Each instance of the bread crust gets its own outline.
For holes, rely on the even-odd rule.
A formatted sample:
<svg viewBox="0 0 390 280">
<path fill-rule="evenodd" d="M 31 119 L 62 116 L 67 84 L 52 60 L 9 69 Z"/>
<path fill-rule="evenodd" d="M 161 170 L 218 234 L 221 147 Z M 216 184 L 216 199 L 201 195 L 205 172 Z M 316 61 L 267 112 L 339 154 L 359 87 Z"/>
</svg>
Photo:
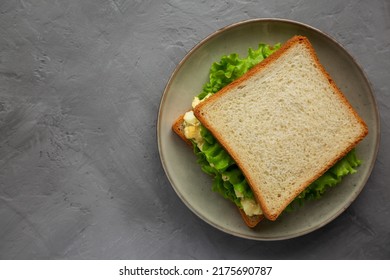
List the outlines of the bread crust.
<svg viewBox="0 0 390 280">
<path fill-rule="evenodd" d="M 191 141 L 186 138 L 184 134 L 184 130 L 183 123 L 184 122 L 183 118 L 184 114 L 182 115 L 180 115 L 175 121 L 172 126 L 172 130 L 188 145 L 192 147 L 192 145 Z"/>
<path fill-rule="evenodd" d="M 284 44 L 280 49 L 248 71 L 248 72 L 238 79 L 226 86 L 203 102 L 194 108 L 194 114 L 199 120 L 216 138 L 232 157 L 241 169 L 253 191 L 257 200 L 261 207 L 266 218 L 273 221 L 276 220 L 283 211 L 302 191 L 323 174 L 338 161 L 354 148 L 368 133 L 368 127 L 356 112 L 320 62 L 311 44 L 307 38 L 302 36 L 294 36 Z M 286 200 L 277 213 L 272 213 L 263 205 L 266 205 L 265 200 L 259 190 L 254 187 L 254 183 L 248 173 L 248 171 L 242 168 L 243 165 L 240 156 L 234 153 L 228 146 L 224 140 L 205 119 L 202 113 L 203 107 L 219 98 L 230 91 L 232 89 L 236 88 L 258 72 L 266 70 L 268 66 L 275 62 L 288 50 L 296 44 L 303 44 L 308 50 L 313 60 L 318 68 L 324 76 L 329 81 L 329 85 L 333 88 L 339 99 L 348 109 L 362 127 L 362 132 L 358 138 L 346 149 L 325 166 L 318 173 L 313 175 L 309 180 L 299 186 L 289 200 Z"/>
<path fill-rule="evenodd" d="M 244 211 L 238 207 L 237 208 L 240 213 L 242 218 L 247 226 L 251 228 L 253 228 L 257 226 L 264 218 L 264 215 L 258 215 L 250 216 L 246 215 Z"/>
<path fill-rule="evenodd" d="M 172 130 L 188 145 L 192 148 L 192 142 L 187 139 L 184 134 L 183 123 L 184 122 L 183 117 L 185 115 L 180 115 L 175 121 L 172 126 Z M 244 211 L 238 207 L 237 208 L 241 216 L 245 223 L 248 227 L 253 228 L 257 226 L 264 217 L 264 215 L 258 215 L 250 216 L 246 215 Z"/>
</svg>

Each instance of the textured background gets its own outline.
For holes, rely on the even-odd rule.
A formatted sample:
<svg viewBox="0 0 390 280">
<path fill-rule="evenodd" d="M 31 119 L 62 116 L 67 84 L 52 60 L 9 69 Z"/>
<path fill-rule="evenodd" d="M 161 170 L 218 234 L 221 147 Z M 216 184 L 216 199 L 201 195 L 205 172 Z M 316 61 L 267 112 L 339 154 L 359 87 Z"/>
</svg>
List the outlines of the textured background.
<svg viewBox="0 0 390 280">
<path fill-rule="evenodd" d="M 390 179 L 389 175 L 390 157 L 390 88 L 390 5 L 387 0 L 351 1 L 291 1 L 167 1 L 89 0 L 81 1 L 1 0 L 0 8 L 0 259 L 197 259 L 202 258 L 253 259 L 390 259 Z M 318 231 L 292 240 L 272 242 L 257 242 L 230 236 L 211 227 L 188 210 L 172 189 L 161 167 L 156 140 L 156 124 L 159 102 L 167 80 L 177 64 L 197 42 L 218 29 L 234 22 L 261 17 L 274 17 L 292 19 L 311 25 L 334 37 L 354 56 L 365 72 L 372 85 L 381 114 L 381 145 L 375 167 L 366 187 L 356 201 L 338 218 Z"/>
</svg>

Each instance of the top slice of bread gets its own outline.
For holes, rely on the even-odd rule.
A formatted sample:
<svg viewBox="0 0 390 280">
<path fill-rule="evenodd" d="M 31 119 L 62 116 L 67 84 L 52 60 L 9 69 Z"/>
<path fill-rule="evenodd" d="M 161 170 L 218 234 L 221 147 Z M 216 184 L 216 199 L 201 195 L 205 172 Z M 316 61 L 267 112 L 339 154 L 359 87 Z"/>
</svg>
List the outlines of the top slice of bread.
<svg viewBox="0 0 390 280">
<path fill-rule="evenodd" d="M 312 46 L 306 37 L 296 36 L 285 43 L 281 49 L 253 68 L 243 76 L 227 86 L 195 108 L 195 115 L 226 149 L 234 159 L 243 172 L 264 212 L 265 217 L 274 221 L 292 200 L 352 149 L 367 135 L 368 131 L 366 124 L 358 115 L 320 63 Z"/>
</svg>

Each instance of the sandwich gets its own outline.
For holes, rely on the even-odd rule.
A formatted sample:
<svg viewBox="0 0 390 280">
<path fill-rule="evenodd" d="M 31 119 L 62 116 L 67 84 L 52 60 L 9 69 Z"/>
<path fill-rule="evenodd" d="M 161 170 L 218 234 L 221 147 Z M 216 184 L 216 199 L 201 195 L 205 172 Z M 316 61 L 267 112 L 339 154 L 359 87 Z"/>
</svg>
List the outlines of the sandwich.
<svg viewBox="0 0 390 280">
<path fill-rule="evenodd" d="M 307 38 L 302 36 L 295 36 L 282 45 L 278 44 L 274 46 L 260 45 L 257 51 L 250 50 L 247 58 L 240 61 L 236 55 L 226 56 L 212 66 L 211 71 L 216 77 L 210 76 L 210 82 L 205 85 L 202 92 L 193 100 L 192 109 L 178 118 L 171 128 L 186 142 L 192 146 L 203 171 L 213 176 L 212 189 L 232 201 L 238 208 L 246 224 L 250 227 L 254 227 L 264 218 L 274 221 L 284 212 L 305 201 L 320 198 L 327 190 L 340 182 L 344 176 L 357 172 L 356 168 L 360 163 L 356 156 L 354 147 L 368 134 L 368 127 L 351 105 L 320 62 L 313 47 Z"/>
</svg>

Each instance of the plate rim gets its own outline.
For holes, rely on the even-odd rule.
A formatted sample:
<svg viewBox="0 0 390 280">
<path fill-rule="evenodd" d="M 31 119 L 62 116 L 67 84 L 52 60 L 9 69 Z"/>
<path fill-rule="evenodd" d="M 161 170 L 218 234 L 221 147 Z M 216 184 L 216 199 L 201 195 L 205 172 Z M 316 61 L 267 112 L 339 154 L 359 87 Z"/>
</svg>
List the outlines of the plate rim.
<svg viewBox="0 0 390 280">
<path fill-rule="evenodd" d="M 381 136 L 380 132 L 381 128 L 379 109 L 371 83 L 363 69 L 354 57 L 334 38 L 330 35 L 310 25 L 294 20 L 282 18 L 270 18 L 261 18 L 249 19 L 236 22 L 227 25 L 214 31 L 202 39 L 191 48 L 178 63 L 168 79 L 161 96 L 158 109 L 156 130 L 157 134 L 157 143 L 160 160 L 165 174 L 172 188 L 181 200 L 191 212 L 208 224 L 221 231 L 231 235 L 245 239 L 260 241 L 272 241 L 292 239 L 308 234 L 323 227 L 338 217 L 354 202 L 365 187 L 371 175 L 376 162 L 381 140 Z M 314 227 L 309 228 L 305 230 L 299 231 L 292 235 L 276 237 L 264 237 L 248 236 L 236 231 L 227 229 L 215 223 L 194 209 L 191 205 L 176 188 L 168 171 L 162 152 L 162 147 L 160 134 L 161 118 L 165 98 L 175 77 L 186 62 L 196 51 L 213 38 L 229 30 L 245 25 L 260 22 L 281 23 L 294 25 L 305 28 L 327 38 L 331 42 L 351 60 L 364 79 L 364 83 L 367 85 L 369 94 L 373 102 L 375 109 L 375 117 L 374 121 L 377 126 L 375 146 L 373 153 L 373 159 L 367 169 L 365 178 L 362 181 L 362 186 L 349 201 L 342 206 L 337 212 Z"/>
</svg>

